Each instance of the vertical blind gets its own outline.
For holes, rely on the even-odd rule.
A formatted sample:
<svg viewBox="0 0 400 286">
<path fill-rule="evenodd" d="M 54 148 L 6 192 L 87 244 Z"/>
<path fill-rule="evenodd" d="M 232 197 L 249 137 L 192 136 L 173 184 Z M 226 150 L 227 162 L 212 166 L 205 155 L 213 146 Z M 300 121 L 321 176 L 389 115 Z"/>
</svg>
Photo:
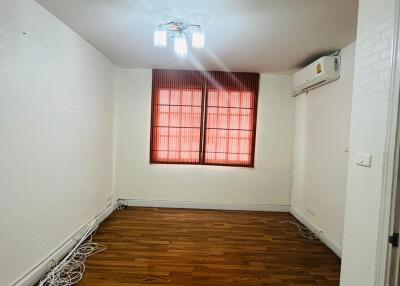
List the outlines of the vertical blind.
<svg viewBox="0 0 400 286">
<path fill-rule="evenodd" d="M 152 162 L 166 163 L 178 163 L 199 164 L 201 157 L 201 140 L 202 120 L 203 98 L 203 83 L 201 73 L 197 71 L 179 71 L 153 70 L 153 101 L 151 159 Z"/>
<path fill-rule="evenodd" d="M 208 72 L 198 71 L 153 70 L 152 124 L 151 129 L 151 155 L 150 162 L 155 163 L 188 164 L 202 164 L 250 167 L 254 165 L 255 131 L 257 99 L 259 79 L 259 74 L 251 73 Z"/>
</svg>

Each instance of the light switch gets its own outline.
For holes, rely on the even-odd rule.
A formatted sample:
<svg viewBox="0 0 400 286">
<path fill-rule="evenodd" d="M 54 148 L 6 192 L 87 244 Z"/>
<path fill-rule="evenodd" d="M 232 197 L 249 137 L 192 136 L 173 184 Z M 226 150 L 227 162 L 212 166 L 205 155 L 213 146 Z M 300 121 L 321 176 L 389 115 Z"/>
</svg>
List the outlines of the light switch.
<svg viewBox="0 0 400 286">
<path fill-rule="evenodd" d="M 365 153 L 357 153 L 356 156 L 356 164 L 360 166 L 367 167 L 371 167 L 372 159 L 372 158 L 371 154 Z"/>
</svg>

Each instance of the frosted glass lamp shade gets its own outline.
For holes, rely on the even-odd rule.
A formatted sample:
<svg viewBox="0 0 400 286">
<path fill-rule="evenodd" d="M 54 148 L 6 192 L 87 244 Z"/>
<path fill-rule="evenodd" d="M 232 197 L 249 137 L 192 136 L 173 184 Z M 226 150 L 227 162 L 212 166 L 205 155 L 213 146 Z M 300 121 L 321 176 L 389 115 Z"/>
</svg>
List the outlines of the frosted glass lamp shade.
<svg viewBox="0 0 400 286">
<path fill-rule="evenodd" d="M 192 36 L 192 47 L 200 49 L 200 48 L 204 48 L 205 42 L 205 37 L 204 32 L 200 29 L 193 31 Z"/>
<path fill-rule="evenodd" d="M 174 50 L 179 57 L 182 58 L 186 58 L 187 56 L 188 51 L 187 42 L 185 34 L 181 33 L 177 34 L 176 33 L 174 40 Z"/>
<path fill-rule="evenodd" d="M 166 47 L 167 43 L 167 32 L 163 29 L 159 27 L 156 27 L 154 31 L 154 46 L 157 47 Z"/>
</svg>

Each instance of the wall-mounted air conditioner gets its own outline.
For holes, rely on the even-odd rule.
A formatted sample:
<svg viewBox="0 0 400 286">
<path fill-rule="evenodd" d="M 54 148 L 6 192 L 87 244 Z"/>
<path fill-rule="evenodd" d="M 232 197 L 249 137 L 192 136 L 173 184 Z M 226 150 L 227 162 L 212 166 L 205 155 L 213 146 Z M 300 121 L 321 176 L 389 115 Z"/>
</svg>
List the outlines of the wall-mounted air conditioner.
<svg viewBox="0 0 400 286">
<path fill-rule="evenodd" d="M 330 56 L 325 56 L 320 58 L 301 70 L 294 74 L 294 96 L 298 95 L 309 90 L 313 89 L 339 79 L 340 75 L 340 55 Z"/>
</svg>

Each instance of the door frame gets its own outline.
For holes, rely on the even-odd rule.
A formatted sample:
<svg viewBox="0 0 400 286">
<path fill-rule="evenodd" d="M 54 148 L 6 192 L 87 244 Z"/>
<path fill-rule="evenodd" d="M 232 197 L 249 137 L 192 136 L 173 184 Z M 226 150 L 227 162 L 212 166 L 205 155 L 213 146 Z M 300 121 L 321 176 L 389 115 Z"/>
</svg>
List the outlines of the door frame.
<svg viewBox="0 0 400 286">
<path fill-rule="evenodd" d="M 393 43 L 392 44 L 392 68 L 390 84 L 390 90 L 388 106 L 388 112 L 386 134 L 383 159 L 382 177 L 381 194 L 379 204 L 379 210 L 376 259 L 375 274 L 375 281 L 374 285 L 386 286 L 390 286 L 391 275 L 395 274 L 391 271 L 392 255 L 392 247 L 388 240 L 389 237 L 398 226 L 394 227 L 395 218 L 396 209 L 400 208 L 399 204 L 395 204 L 396 199 L 400 199 L 400 185 L 396 184 L 399 178 L 398 174 L 399 166 L 400 132 L 398 132 L 400 126 L 399 107 L 400 83 L 400 26 L 400 0 L 396 0 L 395 6 Z"/>
</svg>

